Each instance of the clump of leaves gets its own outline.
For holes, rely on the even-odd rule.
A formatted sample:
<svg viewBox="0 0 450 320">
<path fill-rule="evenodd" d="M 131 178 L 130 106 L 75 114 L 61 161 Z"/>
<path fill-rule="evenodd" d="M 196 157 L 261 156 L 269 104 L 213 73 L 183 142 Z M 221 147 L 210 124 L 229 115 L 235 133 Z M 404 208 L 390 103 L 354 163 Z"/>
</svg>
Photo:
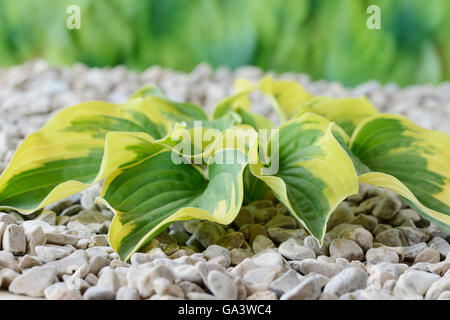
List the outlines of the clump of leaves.
<svg viewBox="0 0 450 320">
<path fill-rule="evenodd" d="M 117 104 L 96 101 L 79 104 L 61 111 L 37 132 L 27 137 L 0 178 L 0 206 L 28 214 L 82 190 L 95 183 L 105 180 L 99 200 L 116 213 L 108 234 L 111 245 L 124 260 L 176 220 L 202 219 L 228 224 L 234 220 L 244 201 L 258 200 L 269 190 L 287 207 L 292 215 L 319 241 L 323 240 L 327 221 L 334 210 L 347 196 L 357 193 L 359 181 L 393 190 L 424 217 L 450 231 L 450 137 L 443 133 L 420 128 L 404 117 L 396 115 L 380 114 L 366 98 L 345 98 L 315 97 L 293 81 L 274 81 L 268 76 L 255 85 L 245 80 L 236 81 L 236 94 L 221 101 L 210 118 L 198 105 L 170 101 L 154 86 L 145 87 L 134 94 L 127 103 Z M 268 119 L 251 111 L 248 94 L 257 88 L 268 96 L 282 123 L 280 127 L 265 137 L 258 133 L 262 129 L 272 129 L 273 125 Z M 201 121 L 202 129 L 213 133 L 209 140 L 199 145 L 194 140 L 187 149 L 177 149 L 177 143 L 181 142 L 180 132 L 194 133 L 197 121 Z M 245 135 L 251 138 L 242 147 L 223 145 L 227 137 Z M 174 153 L 188 161 L 174 162 Z M 277 170 L 271 169 L 273 159 L 277 160 Z M 216 161 L 225 157 L 241 161 Z"/>
</svg>

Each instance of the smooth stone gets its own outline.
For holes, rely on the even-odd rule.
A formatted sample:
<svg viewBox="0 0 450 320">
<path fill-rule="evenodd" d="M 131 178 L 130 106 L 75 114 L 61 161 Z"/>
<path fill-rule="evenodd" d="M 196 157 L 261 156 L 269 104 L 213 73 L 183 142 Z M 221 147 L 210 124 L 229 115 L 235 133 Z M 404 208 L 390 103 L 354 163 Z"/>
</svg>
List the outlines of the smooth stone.
<svg viewBox="0 0 450 320">
<path fill-rule="evenodd" d="M 371 233 L 365 229 L 363 228 L 356 228 L 346 232 L 342 235 L 341 236 L 346 239 L 351 240 L 358 244 L 363 250 L 365 252 L 373 247 L 373 237 Z"/>
<path fill-rule="evenodd" d="M 184 298 L 184 293 L 182 289 L 179 286 L 164 278 L 154 278 L 153 283 L 154 289 L 157 295 L 165 296 L 166 295 L 174 297 L 183 298 Z"/>
<path fill-rule="evenodd" d="M 382 262 L 375 265 L 370 265 L 367 269 L 370 275 L 368 280 L 368 284 L 376 283 L 383 287 L 386 281 L 393 280 L 397 280 L 401 274 L 408 270 L 408 265 L 404 264 L 384 262 Z"/>
<path fill-rule="evenodd" d="M 134 265 L 144 264 L 152 261 L 152 260 L 151 256 L 145 253 L 137 252 L 131 255 L 130 262 L 133 266 Z"/>
<path fill-rule="evenodd" d="M 98 282 L 98 277 L 92 273 L 90 273 L 85 277 L 85 281 L 91 286 L 95 286 Z"/>
<path fill-rule="evenodd" d="M 330 217 L 329 221 L 327 223 L 327 230 L 331 230 L 338 225 L 349 222 L 354 218 L 354 214 L 350 208 L 348 202 L 342 202 L 333 212 Z"/>
<path fill-rule="evenodd" d="M 260 234 L 261 235 L 256 236 L 252 244 L 252 248 L 254 253 L 258 253 L 265 250 L 265 249 L 274 248 L 275 248 L 275 244 L 273 243 L 271 239 L 270 239 L 264 235 Z"/>
<path fill-rule="evenodd" d="M 234 219 L 233 223 L 239 228 L 244 225 L 249 224 L 249 225 L 254 224 L 254 222 L 253 211 L 247 208 L 248 207 L 243 207 L 239 212 L 235 219 Z"/>
<path fill-rule="evenodd" d="M 424 231 L 418 228 L 410 227 L 405 227 L 401 226 L 396 228 L 402 231 L 408 241 L 408 244 L 411 245 L 421 242 L 426 242 L 430 239 L 430 235 Z"/>
<path fill-rule="evenodd" d="M 297 227 L 297 223 L 295 219 L 290 216 L 279 215 L 275 216 L 266 223 L 264 227 L 267 229 L 270 228 L 279 228 L 294 229 Z"/>
<path fill-rule="evenodd" d="M 361 183 L 359 183 L 359 192 L 356 194 L 348 196 L 347 199 L 349 201 L 359 203 L 364 200 L 367 194 L 372 187 L 372 186 L 367 184 Z"/>
<path fill-rule="evenodd" d="M 44 290 L 51 285 L 57 281 L 56 272 L 56 268 L 52 266 L 38 266 L 30 269 L 24 273 L 13 280 L 9 286 L 8 290 L 13 293 L 17 294 L 21 294 L 34 297 L 40 297 L 44 296 Z"/>
<path fill-rule="evenodd" d="M 56 223 L 56 214 L 54 211 L 45 209 L 35 218 L 38 220 L 44 221 L 50 225 L 54 226 Z"/>
<path fill-rule="evenodd" d="M 185 294 L 185 296 L 190 292 L 195 292 L 202 293 L 206 292 L 200 286 L 194 283 L 187 281 L 181 281 L 177 280 L 176 282 L 178 286 L 182 289 Z"/>
<path fill-rule="evenodd" d="M 405 221 L 412 220 L 413 222 L 417 222 L 421 219 L 420 215 L 413 210 L 411 209 L 401 209 L 395 217 L 390 220 L 389 219 L 389 224 L 394 226 L 398 226 L 402 225 Z"/>
<path fill-rule="evenodd" d="M 401 230 L 397 229 L 390 229 L 378 234 L 375 238 L 377 242 L 381 243 L 387 246 L 394 247 L 400 247 L 407 244 L 406 240 Z"/>
<path fill-rule="evenodd" d="M 440 254 L 438 250 L 430 247 L 426 247 L 428 248 L 423 249 L 417 256 L 414 261 L 414 264 L 421 262 L 436 263 L 440 262 Z"/>
<path fill-rule="evenodd" d="M 226 260 L 228 267 L 231 263 L 231 257 L 230 250 L 221 246 L 215 245 L 210 245 L 203 253 L 203 254 L 208 260 L 221 256 Z"/>
<path fill-rule="evenodd" d="M 79 268 L 84 265 L 88 263 L 87 255 L 85 251 L 81 250 L 76 250 L 69 255 L 60 259 L 60 260 L 49 262 L 50 265 L 54 265 L 56 268 L 58 276 L 62 276 L 64 274 L 72 274 Z"/>
<path fill-rule="evenodd" d="M 123 286 L 118 289 L 116 295 L 116 300 L 140 300 L 139 294 L 137 290 L 134 288 Z"/>
<path fill-rule="evenodd" d="M 450 291 L 446 291 L 444 292 L 439 296 L 438 300 L 450 300 Z"/>
<path fill-rule="evenodd" d="M 44 209 L 50 210 L 58 214 L 59 214 L 65 209 L 71 206 L 73 203 L 70 199 L 66 198 L 53 203 L 52 204 L 45 207 Z"/>
<path fill-rule="evenodd" d="M 284 261 L 283 257 L 274 249 L 266 249 L 266 250 L 259 253 L 255 255 L 251 258 L 253 261 L 258 267 L 267 266 L 279 265 L 282 266 Z"/>
<path fill-rule="evenodd" d="M 47 287 L 44 291 L 44 295 L 47 300 L 82 300 L 83 298 L 79 290 L 73 289 L 68 289 L 65 283 L 63 282 L 59 282 Z"/>
<path fill-rule="evenodd" d="M 73 246 L 77 246 L 79 239 L 80 241 L 80 237 L 68 234 L 56 233 L 50 233 L 50 232 L 45 234 L 47 239 L 46 243 L 51 244 L 60 245 L 64 245 L 69 244 Z"/>
<path fill-rule="evenodd" d="M 354 260 L 361 260 L 364 258 L 364 254 L 363 250 L 359 247 L 357 243 L 351 240 L 338 238 L 333 240 L 330 244 L 329 250 L 330 254 L 330 257 L 335 258 L 345 258 L 350 262 Z"/>
<path fill-rule="evenodd" d="M 397 198 L 392 196 L 387 196 L 389 197 L 383 197 L 379 199 L 376 204 L 372 211 L 373 215 L 382 219 L 387 220 L 392 219 L 399 211 L 402 205 L 401 201 Z"/>
<path fill-rule="evenodd" d="M 114 270 L 110 267 L 107 267 L 103 268 L 97 284 L 98 287 L 102 288 L 115 292 L 120 288 L 120 282 Z"/>
<path fill-rule="evenodd" d="M 21 225 L 9 224 L 4 231 L 2 243 L 3 249 L 9 251 L 15 255 L 21 255 L 25 254 L 26 250 L 26 238 L 24 229 Z"/>
<path fill-rule="evenodd" d="M 431 286 L 434 283 L 440 279 L 439 275 L 432 274 L 424 271 L 414 270 L 408 270 L 400 276 L 395 287 L 394 292 L 398 294 L 403 293 L 415 295 L 419 295 L 423 296 Z"/>
<path fill-rule="evenodd" d="M 268 234 L 266 230 L 263 225 L 258 224 L 254 224 L 249 227 L 248 232 L 249 243 L 252 245 L 255 239 L 258 235 L 262 235 L 268 237 Z"/>
<path fill-rule="evenodd" d="M 229 232 L 219 239 L 215 241 L 215 244 L 219 245 L 226 248 L 230 250 L 234 248 L 238 248 L 242 246 L 243 242 L 245 241 L 245 237 L 243 233 L 239 232 Z"/>
<path fill-rule="evenodd" d="M 187 299 L 190 300 L 216 300 L 218 299 L 214 296 L 210 294 L 205 293 L 193 292 L 188 292 L 186 295 Z"/>
<path fill-rule="evenodd" d="M 39 259 L 45 263 L 53 261 L 69 256 L 71 252 L 70 248 L 66 247 L 59 246 L 53 245 L 46 245 L 44 246 L 36 246 L 35 248 L 36 254 Z"/>
<path fill-rule="evenodd" d="M 314 250 L 311 249 L 305 246 L 300 245 L 292 238 L 291 238 L 279 245 L 278 252 L 288 260 L 297 260 L 299 261 L 310 258 L 316 258 L 316 254 L 315 254 Z"/>
<path fill-rule="evenodd" d="M 1 252 L 0 250 L 0 268 L 8 268 L 13 270 L 17 272 L 21 272 L 20 271 L 18 264 L 18 263 L 15 257 L 11 252 L 6 250 L 2 250 Z"/>
<path fill-rule="evenodd" d="M 110 246 L 109 245 L 108 237 L 105 235 L 95 235 L 90 238 L 89 241 L 88 247 L 106 246 Z"/>
<path fill-rule="evenodd" d="M 419 253 L 427 247 L 427 245 L 425 242 L 421 242 L 407 247 L 403 247 L 404 258 L 412 261 L 416 258 Z"/>
<path fill-rule="evenodd" d="M 282 271 L 282 269 L 280 265 L 274 265 L 272 266 L 267 266 L 259 267 L 255 269 L 249 271 L 244 275 L 243 279 L 249 282 L 261 284 L 262 283 L 266 283 L 268 284 L 273 281 L 278 274 Z"/>
<path fill-rule="evenodd" d="M 378 223 L 374 230 L 374 232 L 373 232 L 375 236 L 376 236 L 381 233 L 387 230 L 392 229 L 394 228 L 391 225 L 385 224 L 380 223 L 379 225 Z"/>
<path fill-rule="evenodd" d="M 92 286 L 86 290 L 83 296 L 84 300 L 114 300 L 115 298 L 115 294 L 113 291 L 95 286 Z"/>
<path fill-rule="evenodd" d="M 171 269 L 166 266 L 162 265 L 158 265 L 153 267 L 141 277 L 138 283 L 138 290 L 141 297 L 147 298 L 151 296 L 154 292 L 153 280 L 160 277 L 169 280 L 172 284 L 175 280 L 175 276 Z M 128 278 L 128 274 L 129 274 L 131 269 L 130 267 L 127 277 L 130 284 L 130 278 Z"/>
<path fill-rule="evenodd" d="M 298 272 L 300 272 L 305 275 L 312 273 L 317 273 L 326 276 L 330 278 L 337 274 L 341 271 L 339 267 L 332 263 L 315 259 L 306 259 L 302 261 L 289 261 L 290 265 Z"/>
<path fill-rule="evenodd" d="M 5 229 L 6 231 L 7 224 L 5 222 L 1 221 L 0 224 L 0 251 L 2 248 L 2 240 Z"/>
<path fill-rule="evenodd" d="M 343 223 L 343 224 L 338 225 L 332 229 L 327 232 L 326 235 L 330 241 L 336 238 L 337 238 L 341 237 L 344 233 L 354 229 L 362 227 L 361 225 L 347 223 Z"/>
<path fill-rule="evenodd" d="M 450 292 L 450 278 L 441 278 L 430 286 L 425 295 L 425 299 L 428 300 L 435 300 L 439 298 L 442 293 L 447 292 L 445 291 Z"/>
<path fill-rule="evenodd" d="M 434 248 L 438 250 L 440 254 L 442 259 L 446 259 L 445 258 L 450 252 L 450 244 L 444 239 L 440 237 L 435 237 L 427 244 L 432 248 Z"/>
<path fill-rule="evenodd" d="M 432 223 L 430 223 L 428 227 L 424 228 L 424 231 L 431 237 L 440 237 L 445 239 L 449 237 L 449 233 Z"/>
<path fill-rule="evenodd" d="M 11 269 L 7 268 L 1 268 L 0 271 L 0 288 L 7 289 L 12 281 L 20 275 L 19 273 Z"/>
<path fill-rule="evenodd" d="M 314 236 L 310 235 L 304 238 L 304 246 L 305 246 L 313 250 L 317 256 L 324 255 L 328 255 L 328 252 L 330 241 L 326 235 L 325 237 L 322 246 L 320 246 L 319 242 Z"/>
<path fill-rule="evenodd" d="M 28 269 L 37 266 L 41 266 L 42 264 L 42 262 L 34 256 L 29 255 L 27 254 L 20 259 L 19 265 L 19 269 L 23 271 L 24 269 Z"/>
<path fill-rule="evenodd" d="M 231 260 L 231 264 L 235 266 L 239 264 L 244 260 L 252 255 L 251 252 L 248 251 L 241 248 L 233 248 L 230 252 Z"/>
<path fill-rule="evenodd" d="M 188 220 L 181 223 L 183 223 L 183 229 L 188 232 L 188 233 L 193 234 L 199 225 L 202 221 L 203 220 L 193 219 L 192 220 Z"/>
<path fill-rule="evenodd" d="M 128 286 L 128 281 L 127 277 L 129 266 L 125 267 L 118 267 L 114 269 L 115 271 L 115 273 L 119 281 L 121 287 L 126 286 Z"/>
<path fill-rule="evenodd" d="M 7 213 L 1 212 L 0 213 L 0 222 L 2 222 L 6 224 L 4 225 L 17 224 L 17 221 L 15 217 Z"/>
<path fill-rule="evenodd" d="M 360 214 L 356 216 L 350 221 L 351 224 L 364 226 L 363 227 L 373 233 L 378 223 L 377 218 L 371 215 L 364 214 Z"/>
<path fill-rule="evenodd" d="M 26 237 L 28 244 L 28 250 L 30 254 L 34 255 L 36 254 L 35 250 L 36 246 L 42 246 L 46 244 L 47 242 L 47 238 L 41 226 L 35 226 L 27 229 L 25 229 Z"/>
<path fill-rule="evenodd" d="M 332 294 L 324 293 L 322 293 L 319 298 L 318 300 L 337 300 L 340 299 L 336 296 Z"/>
<path fill-rule="evenodd" d="M 70 218 L 72 216 L 76 214 L 77 214 L 83 210 L 83 208 L 82 206 L 77 204 L 78 205 L 74 205 L 63 210 L 59 215 L 60 216 L 66 216 Z"/>
<path fill-rule="evenodd" d="M 324 293 L 332 294 L 338 296 L 360 289 L 362 289 L 366 287 L 367 280 L 369 276 L 366 272 L 358 268 L 351 267 L 345 269 L 335 276 L 330 279 L 326 285 L 324 289 Z"/>
<path fill-rule="evenodd" d="M 208 275 L 207 281 L 207 285 L 209 289 L 216 298 L 223 300 L 236 300 L 238 295 L 238 290 L 231 278 L 224 274 L 216 270 L 212 270 Z"/>
<path fill-rule="evenodd" d="M 109 221 L 111 220 L 111 216 L 102 212 L 100 212 L 96 210 L 82 210 L 82 211 L 75 215 L 70 218 L 70 221 L 77 221 L 85 225 L 93 223 L 101 224 L 105 222 L 105 221 Z"/>
<path fill-rule="evenodd" d="M 268 227 L 267 232 L 271 240 L 276 244 L 282 243 L 283 242 L 291 238 L 295 239 L 297 241 L 303 241 L 308 234 L 307 233 L 304 229 L 288 229 L 275 227 L 273 228 L 269 228 Z"/>
<path fill-rule="evenodd" d="M 107 255 L 96 255 L 90 258 L 89 257 L 90 273 L 96 274 L 103 268 L 109 265 L 110 264 L 110 260 L 108 259 Z"/>
<path fill-rule="evenodd" d="M 233 269 L 231 272 L 231 274 L 233 274 L 237 276 L 242 278 L 246 273 L 258 267 L 255 263 L 252 258 L 246 258 L 234 268 Z"/>
<path fill-rule="evenodd" d="M 256 292 L 246 298 L 246 300 L 277 300 L 277 298 L 276 294 L 270 291 L 258 291 L 260 292 Z"/>
<path fill-rule="evenodd" d="M 37 227 L 41 227 L 43 232 L 45 233 L 49 232 L 53 232 L 64 231 L 62 230 L 66 227 L 64 226 L 52 226 L 47 223 L 47 222 L 40 220 L 28 220 L 22 223 L 22 225 L 27 235 L 33 229 Z"/>
<path fill-rule="evenodd" d="M 203 284 L 203 281 L 201 276 L 197 270 L 194 265 L 183 264 L 185 265 L 176 266 L 173 270 L 176 279 L 182 281 L 187 281 L 199 284 Z"/>
<path fill-rule="evenodd" d="M 283 294 L 280 298 L 280 300 L 317 300 L 321 293 L 321 280 L 316 276 L 311 276 L 303 280 L 296 286 L 289 291 Z"/>
<path fill-rule="evenodd" d="M 302 276 L 300 275 L 295 271 L 291 269 L 283 274 L 275 280 L 270 284 L 270 289 L 278 296 L 280 296 L 289 291 L 295 287 L 300 283 Z"/>
<path fill-rule="evenodd" d="M 196 240 L 202 245 L 206 248 L 210 245 L 214 244 L 218 240 L 226 234 L 223 227 L 217 224 L 207 221 L 202 221 L 197 227 L 192 237 Z"/>
<path fill-rule="evenodd" d="M 373 264 L 377 264 L 382 262 L 397 263 L 399 262 L 399 257 L 397 253 L 396 253 L 392 250 L 386 247 L 382 247 L 378 248 L 373 248 L 368 250 L 366 254 L 366 261 L 367 265 Z"/>
<path fill-rule="evenodd" d="M 70 221 L 70 217 L 66 216 L 57 216 L 56 219 L 56 225 L 59 226 L 63 226 L 68 225 L 66 224 Z"/>
</svg>

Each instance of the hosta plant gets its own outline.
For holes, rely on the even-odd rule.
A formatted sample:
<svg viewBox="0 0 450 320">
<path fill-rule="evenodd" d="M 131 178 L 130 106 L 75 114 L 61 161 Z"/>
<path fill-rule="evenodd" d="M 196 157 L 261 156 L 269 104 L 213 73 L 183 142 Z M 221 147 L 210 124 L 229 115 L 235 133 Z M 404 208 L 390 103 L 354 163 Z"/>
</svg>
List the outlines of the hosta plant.
<svg viewBox="0 0 450 320">
<path fill-rule="evenodd" d="M 208 116 L 199 106 L 171 101 L 153 86 L 142 88 L 123 104 L 113 104 L 99 101 L 87 102 L 62 110 L 37 132 L 27 137 L 16 152 L 9 165 L 0 177 L 0 207 L 6 210 L 16 210 L 23 214 L 30 214 L 56 201 L 76 193 L 103 180 L 102 192 L 97 201 L 109 207 L 115 214 L 109 233 L 110 244 L 124 261 L 176 220 L 203 219 L 229 225 L 238 214 L 244 202 L 257 200 L 271 192 L 310 233 L 322 242 L 330 214 L 347 196 L 357 193 L 359 182 L 386 188 L 398 193 L 413 208 L 423 216 L 446 230 L 450 230 L 450 137 L 443 133 L 420 128 L 402 116 L 380 114 L 366 98 L 345 98 L 315 97 L 295 82 L 264 79 L 255 85 L 245 80 L 236 80 L 236 93 L 218 104 L 212 116 Z M 258 89 L 266 95 L 280 117 L 281 125 L 277 128 L 265 117 L 252 111 L 248 94 Z"/>
</svg>

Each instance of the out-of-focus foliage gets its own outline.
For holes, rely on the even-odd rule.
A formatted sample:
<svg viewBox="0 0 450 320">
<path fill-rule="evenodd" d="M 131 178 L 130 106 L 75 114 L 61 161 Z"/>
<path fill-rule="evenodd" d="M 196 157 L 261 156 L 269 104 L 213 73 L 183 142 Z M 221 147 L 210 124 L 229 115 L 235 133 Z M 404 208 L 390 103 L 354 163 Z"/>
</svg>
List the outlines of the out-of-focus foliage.
<svg viewBox="0 0 450 320">
<path fill-rule="evenodd" d="M 120 64 L 139 70 L 155 64 L 188 72 L 199 63 L 205 61 L 216 67 L 222 65 L 232 67 L 251 64 L 267 70 L 307 72 L 314 79 L 321 78 L 340 81 L 347 85 L 354 85 L 370 79 L 407 85 L 412 83 L 437 82 L 450 79 L 450 1 L 444 0 L 213 0 L 44 0 L 37 1 L 20 0 L 0 0 L 0 65 L 5 66 L 22 62 L 40 56 L 56 64 L 69 64 L 80 61 L 92 66 L 108 66 Z M 74 4 L 81 7 L 81 30 L 66 29 L 67 7 Z M 381 30 L 370 30 L 365 26 L 369 15 L 366 11 L 371 3 L 381 7 Z"/>
</svg>

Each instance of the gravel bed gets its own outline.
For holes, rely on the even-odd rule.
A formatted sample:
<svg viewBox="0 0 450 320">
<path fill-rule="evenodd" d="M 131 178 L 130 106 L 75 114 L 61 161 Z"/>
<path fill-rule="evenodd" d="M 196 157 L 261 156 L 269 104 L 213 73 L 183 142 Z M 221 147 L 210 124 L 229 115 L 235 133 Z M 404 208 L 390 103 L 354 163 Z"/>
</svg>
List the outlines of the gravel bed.
<svg viewBox="0 0 450 320">
<path fill-rule="evenodd" d="M 208 65 L 201 64 L 189 74 L 167 70 L 157 66 L 151 67 L 142 73 L 137 73 L 120 66 L 107 69 L 89 68 L 84 65 L 77 64 L 70 68 L 52 67 L 40 59 L 8 69 L 0 69 L 0 111 L 2 115 L 0 122 L 0 172 L 4 169 L 18 144 L 27 135 L 39 129 L 52 113 L 64 107 L 89 100 L 103 100 L 117 103 L 126 101 L 130 95 L 140 87 L 150 83 L 156 83 L 169 98 L 178 101 L 188 101 L 204 106 L 209 113 L 218 101 L 233 92 L 233 82 L 235 78 L 243 77 L 256 82 L 265 74 L 257 67 L 242 67 L 233 72 L 226 68 L 220 68 L 214 72 Z M 367 95 L 381 112 L 404 114 L 423 127 L 440 130 L 450 134 L 450 83 L 446 82 L 437 86 L 429 85 L 420 85 L 401 88 L 394 84 L 382 86 L 374 81 L 362 84 L 355 88 L 345 88 L 337 82 L 311 81 L 306 74 L 286 73 L 278 75 L 271 73 L 276 77 L 298 81 L 308 90 L 314 94 L 338 97 Z M 277 120 L 268 102 L 261 94 L 255 92 L 251 97 L 254 110 Z"/>
<path fill-rule="evenodd" d="M 0 213 L 0 287 L 14 294 L 49 299 L 192 299 L 280 299 L 284 300 L 315 299 L 450 299 L 450 235 L 422 218 L 392 192 L 362 184 L 359 194 L 349 197 L 332 214 L 322 247 L 289 213 L 286 208 L 274 199 L 261 200 L 244 207 L 234 222 L 227 226 L 196 220 L 175 223 L 131 257 L 128 263 L 122 262 L 108 244 L 107 233 L 113 214 L 105 207 L 94 202 L 101 186 L 97 185 L 28 216 L 22 216 L 14 212 Z M 140 86 L 155 81 L 171 99 L 201 104 L 210 111 L 218 100 L 231 93 L 234 77 L 245 77 L 255 81 L 263 75 L 259 69 L 251 67 L 241 68 L 232 73 L 225 69 L 214 71 L 202 64 L 189 75 L 153 67 L 141 74 L 133 73 L 121 67 L 109 69 L 90 69 L 78 64 L 71 69 L 51 67 L 42 61 L 34 61 L 22 66 L 0 71 L 0 173 L 18 144 L 28 134 L 38 129 L 55 110 L 82 101 L 96 99 L 121 102 Z M 367 94 L 382 111 L 406 114 L 423 126 L 450 132 L 448 120 L 450 88 L 448 83 L 437 86 L 421 86 L 399 89 L 393 85 L 381 86 L 372 81 L 353 89 L 346 89 L 336 83 L 310 82 L 306 75 L 282 74 L 282 78 L 297 79 L 312 93 L 339 96 Z M 254 94 L 255 108 L 273 119 L 270 107 L 259 94 Z"/>
<path fill-rule="evenodd" d="M 99 192 L 99 186 L 95 186 L 79 194 L 52 205 L 30 216 L 22 216 L 13 212 L 0 214 L 0 286 L 14 294 L 51 299 L 85 299 L 89 300 L 124 299 L 228 299 L 266 300 L 341 299 L 450 299 L 450 235 L 429 223 L 404 204 L 398 196 L 388 191 L 362 184 L 360 193 L 350 197 L 336 209 L 329 222 L 324 242 L 322 246 L 289 214 L 286 208 L 274 199 L 262 200 L 243 207 L 235 221 L 227 226 L 199 220 L 176 222 L 131 257 L 128 263 L 121 261 L 116 253 L 108 246 L 107 231 L 113 215 L 105 206 L 93 204 Z"/>
</svg>

